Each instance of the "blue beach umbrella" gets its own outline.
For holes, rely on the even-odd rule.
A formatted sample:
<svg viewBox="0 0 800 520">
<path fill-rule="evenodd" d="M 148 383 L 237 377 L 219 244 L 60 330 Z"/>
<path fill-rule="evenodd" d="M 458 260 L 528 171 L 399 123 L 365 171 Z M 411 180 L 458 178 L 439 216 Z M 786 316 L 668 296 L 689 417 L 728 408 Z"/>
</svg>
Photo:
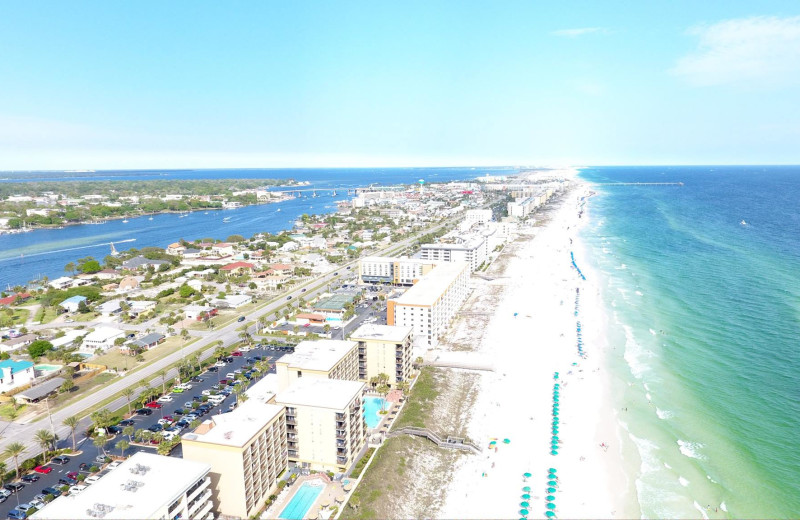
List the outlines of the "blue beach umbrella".
<svg viewBox="0 0 800 520">
<path fill-rule="evenodd" d="M 553 456 L 554 456 L 558 455 L 558 451 L 554 450 L 552 450 L 550 454 Z"/>
<path fill-rule="evenodd" d="M 555 504 L 551 502 L 552 503 L 547 503 L 546 506 L 548 509 L 552 509 L 551 510 L 556 508 L 556 506 Z"/>
<path fill-rule="evenodd" d="M 557 470 L 554 468 L 549 468 L 548 471 L 550 473 L 557 473 Z"/>
<path fill-rule="evenodd" d="M 525 508 L 529 507 L 529 503 L 526 501 L 522 501 L 520 504 L 521 507 Z"/>
<path fill-rule="evenodd" d="M 522 488 L 522 491 L 528 493 L 526 492 L 530 492 L 531 488 L 528 486 L 526 486 Z"/>
<path fill-rule="evenodd" d="M 546 489 L 547 493 L 555 493 L 557 490 L 554 488 L 551 487 Z"/>
<path fill-rule="evenodd" d="M 529 513 L 527 509 L 521 509 L 519 513 L 520 513 L 521 516 L 527 516 Z"/>
<path fill-rule="evenodd" d="M 547 501 L 554 501 L 555 499 L 555 497 L 551 495 L 549 495 L 545 497 Z"/>
<path fill-rule="evenodd" d="M 558 485 L 557 481 L 553 480 L 551 480 L 547 482 L 548 486 L 550 486 L 554 487 Z"/>
<path fill-rule="evenodd" d="M 555 518 L 556 515 L 555 514 L 553 511 L 546 511 L 545 513 L 546 517 L 551 518 Z"/>
<path fill-rule="evenodd" d="M 527 493 L 525 493 L 521 495 L 521 498 L 525 500 L 529 500 L 530 499 L 530 495 Z"/>
</svg>

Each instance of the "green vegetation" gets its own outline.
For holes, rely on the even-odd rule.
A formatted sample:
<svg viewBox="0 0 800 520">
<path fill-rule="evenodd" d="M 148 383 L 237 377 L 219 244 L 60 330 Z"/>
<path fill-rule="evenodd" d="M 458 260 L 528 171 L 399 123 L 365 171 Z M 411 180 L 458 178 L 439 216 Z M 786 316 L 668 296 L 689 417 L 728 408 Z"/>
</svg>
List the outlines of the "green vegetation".
<svg viewBox="0 0 800 520">
<path fill-rule="evenodd" d="M 393 429 L 398 429 L 406 426 L 423 427 L 428 427 L 426 420 L 431 417 L 434 402 L 440 393 L 437 387 L 437 383 L 433 367 L 422 367 L 420 373 L 411 393 L 400 414 L 394 424 Z"/>
<path fill-rule="evenodd" d="M 355 478 L 359 478 L 370 458 L 376 450 L 376 448 L 369 448 L 365 454 L 358 462 L 351 473 L 350 477 Z"/>
<path fill-rule="evenodd" d="M 35 359 L 40 357 L 44 355 L 51 350 L 53 347 L 51 343 L 47 341 L 43 340 L 37 340 L 28 345 L 28 352 L 31 357 Z"/>
</svg>

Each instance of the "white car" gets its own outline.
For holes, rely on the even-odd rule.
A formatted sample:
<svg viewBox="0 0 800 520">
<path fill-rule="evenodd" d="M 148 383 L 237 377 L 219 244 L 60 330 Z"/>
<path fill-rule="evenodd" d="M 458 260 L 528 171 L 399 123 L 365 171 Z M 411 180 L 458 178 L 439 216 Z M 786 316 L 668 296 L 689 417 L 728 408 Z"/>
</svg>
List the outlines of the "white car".
<svg viewBox="0 0 800 520">
<path fill-rule="evenodd" d="M 189 383 L 183 383 L 179 385 L 177 386 L 185 390 L 191 390 L 193 387 L 194 386 Z"/>
<path fill-rule="evenodd" d="M 249 352 L 251 349 L 251 347 L 249 346 L 240 346 L 238 350 L 242 352 Z"/>
<path fill-rule="evenodd" d="M 207 389 L 201 392 L 201 395 L 206 396 L 211 396 L 212 391 Z"/>
<path fill-rule="evenodd" d="M 40 500 L 36 499 L 34 499 L 29 503 L 30 505 L 38 510 L 43 508 L 46 504 L 46 503 Z"/>
<path fill-rule="evenodd" d="M 217 361 L 214 366 L 217 367 L 225 367 L 226 365 L 227 364 L 223 361 Z"/>
<path fill-rule="evenodd" d="M 163 396 L 157 399 L 158 404 L 159 403 L 166 403 L 174 401 L 172 400 L 174 399 L 170 396 Z"/>
<path fill-rule="evenodd" d="M 166 441 L 170 441 L 177 435 L 175 432 L 171 432 L 167 431 L 162 433 L 162 438 Z"/>
<path fill-rule="evenodd" d="M 88 487 L 84 485 L 75 485 L 71 487 L 70 488 L 68 494 L 69 495 L 76 495 L 80 493 L 85 490 Z"/>
<path fill-rule="evenodd" d="M 92 484 L 95 483 L 100 480 L 101 477 L 96 475 L 92 475 L 85 478 L 84 483 L 88 484 Z"/>
</svg>

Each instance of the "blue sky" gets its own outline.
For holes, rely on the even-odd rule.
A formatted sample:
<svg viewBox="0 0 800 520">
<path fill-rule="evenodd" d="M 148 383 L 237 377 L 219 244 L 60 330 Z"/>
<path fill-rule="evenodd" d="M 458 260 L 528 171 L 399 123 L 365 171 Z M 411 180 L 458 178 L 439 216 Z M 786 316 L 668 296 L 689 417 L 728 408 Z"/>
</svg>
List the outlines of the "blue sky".
<svg viewBox="0 0 800 520">
<path fill-rule="evenodd" d="M 792 2 L 600 2 L 410 2 L 196 1 L 2 2 L 0 13 L 0 169 L 82 169 L 127 168 L 459 165 L 800 163 L 800 3 Z"/>
</svg>

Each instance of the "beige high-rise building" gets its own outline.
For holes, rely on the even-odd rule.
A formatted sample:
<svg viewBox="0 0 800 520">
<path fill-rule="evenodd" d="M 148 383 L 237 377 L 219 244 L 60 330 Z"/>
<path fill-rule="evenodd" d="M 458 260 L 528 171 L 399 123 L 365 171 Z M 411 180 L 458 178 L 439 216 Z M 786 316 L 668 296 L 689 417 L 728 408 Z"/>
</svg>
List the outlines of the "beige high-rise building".
<svg viewBox="0 0 800 520">
<path fill-rule="evenodd" d="M 364 324 L 351 334 L 350 339 L 358 343 L 359 366 L 359 380 L 366 382 L 382 373 L 388 374 L 389 378 L 388 383 L 395 388 L 399 382 L 409 380 L 411 371 L 412 353 L 412 330 L 410 326 L 395 326 L 371 324 Z"/>
<path fill-rule="evenodd" d="M 359 377 L 358 368 L 358 350 L 356 341 L 334 340 L 319 340 L 317 341 L 303 341 L 296 346 L 294 352 L 283 356 L 275 362 L 279 391 L 286 389 L 301 378 L 311 378 L 334 379 L 357 381 Z"/>
<path fill-rule="evenodd" d="M 466 262 L 451 262 L 440 264 L 397 299 L 390 299 L 387 304 L 387 325 L 408 326 L 412 328 L 413 343 L 422 347 L 433 347 L 438 345 L 440 336 L 445 332 L 451 321 L 467 297 L 470 268 Z"/>
<path fill-rule="evenodd" d="M 259 512 L 267 499 L 277 488 L 277 478 L 288 466 L 287 434 L 284 407 L 252 399 L 241 403 L 233 412 L 217 415 L 205 421 L 192 432 L 182 436 L 183 459 L 207 463 L 212 467 L 209 473 L 217 513 L 233 517 L 247 518 Z"/>
<path fill-rule="evenodd" d="M 341 472 L 346 470 L 356 460 L 366 441 L 366 425 L 362 409 L 362 395 L 366 385 L 362 382 L 315 378 L 299 378 L 289 387 L 276 395 L 275 403 L 286 407 L 286 424 L 289 460 L 304 468 Z"/>
</svg>

